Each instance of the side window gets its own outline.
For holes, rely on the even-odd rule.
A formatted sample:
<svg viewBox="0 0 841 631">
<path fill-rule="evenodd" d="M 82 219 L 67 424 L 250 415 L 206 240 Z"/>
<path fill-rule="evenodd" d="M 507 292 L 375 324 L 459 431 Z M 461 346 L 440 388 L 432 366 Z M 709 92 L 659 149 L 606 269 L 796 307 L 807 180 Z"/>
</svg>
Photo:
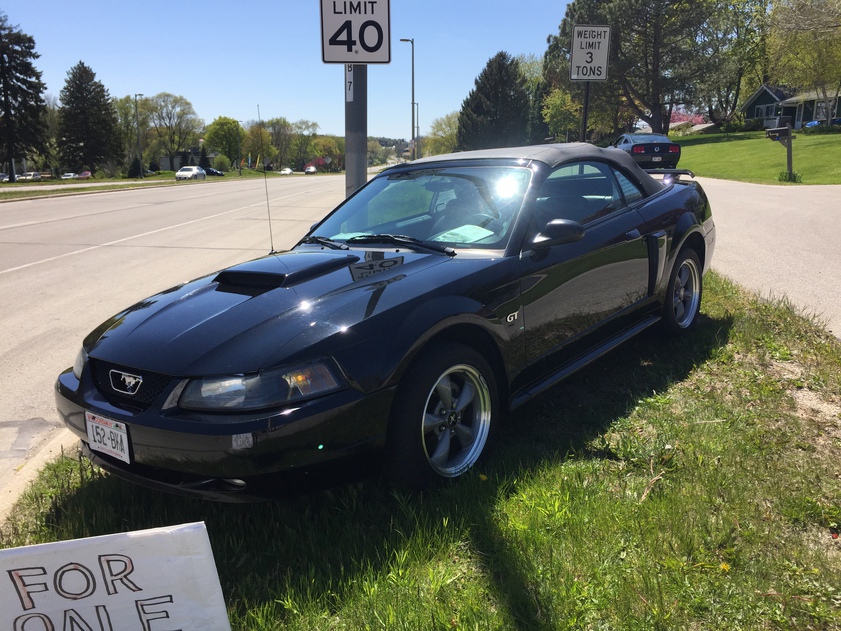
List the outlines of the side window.
<svg viewBox="0 0 841 631">
<path fill-rule="evenodd" d="M 605 164 L 597 162 L 582 162 L 562 165 L 554 170 L 545 181 L 537 196 L 535 207 L 535 219 L 538 229 L 553 219 L 568 219 L 584 224 L 607 215 L 624 205 L 621 195 L 610 167 Z"/>
<path fill-rule="evenodd" d="M 614 173 L 624 196 L 626 203 L 630 205 L 644 197 L 642 190 L 623 174 L 615 171 Z"/>
</svg>

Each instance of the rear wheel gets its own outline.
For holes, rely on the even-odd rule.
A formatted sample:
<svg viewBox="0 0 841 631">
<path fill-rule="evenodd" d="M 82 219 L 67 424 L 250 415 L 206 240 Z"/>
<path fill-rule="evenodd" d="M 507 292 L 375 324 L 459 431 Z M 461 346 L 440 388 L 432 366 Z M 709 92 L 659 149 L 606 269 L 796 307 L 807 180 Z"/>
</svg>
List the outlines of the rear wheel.
<svg viewBox="0 0 841 631">
<path fill-rule="evenodd" d="M 699 314 L 702 295 L 702 277 L 699 257 L 693 249 L 687 248 L 679 253 L 670 277 L 663 309 L 663 320 L 665 328 L 672 334 L 679 334 L 690 331 L 695 325 Z"/>
<path fill-rule="evenodd" d="M 395 401 L 390 421 L 387 445 L 387 472 L 392 481 L 418 491 L 437 482 L 460 477 L 485 454 L 499 408 L 496 382 L 489 363 L 473 348 L 459 344 L 438 344 L 422 353 L 402 379 Z"/>
</svg>

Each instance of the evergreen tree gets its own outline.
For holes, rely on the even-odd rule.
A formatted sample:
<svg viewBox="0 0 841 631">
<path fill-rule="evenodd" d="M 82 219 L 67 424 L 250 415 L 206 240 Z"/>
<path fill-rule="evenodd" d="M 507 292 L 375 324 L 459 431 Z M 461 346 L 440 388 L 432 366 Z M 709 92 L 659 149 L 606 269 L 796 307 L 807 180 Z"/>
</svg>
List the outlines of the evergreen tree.
<svg viewBox="0 0 841 631">
<path fill-rule="evenodd" d="M 142 175 L 141 169 L 142 169 L 139 157 L 135 156 L 131 162 L 128 172 L 128 178 L 140 178 Z"/>
<path fill-rule="evenodd" d="M 198 166 L 204 169 L 210 168 L 211 166 L 210 160 L 208 158 L 206 150 L 203 143 L 200 150 L 200 155 L 199 162 Z"/>
<path fill-rule="evenodd" d="M 116 112 L 108 91 L 95 77 L 95 73 L 81 61 L 68 72 L 65 87 L 60 91 L 61 109 L 61 118 L 59 128 L 59 140 L 62 157 L 67 167 L 77 170 L 88 169 L 95 172 L 98 165 L 109 159 L 116 158 L 120 154 Z"/>
<path fill-rule="evenodd" d="M 10 181 L 15 181 L 15 159 L 22 158 L 31 153 L 44 151 L 45 133 L 43 121 L 45 105 L 43 94 L 46 88 L 41 79 L 41 72 L 35 69 L 33 61 L 40 56 L 35 51 L 34 39 L 8 23 L 8 17 L 0 11 L 0 155 L 3 161 L 9 163 Z"/>
<path fill-rule="evenodd" d="M 475 86 L 463 103 L 459 114 L 457 138 L 458 149 L 463 150 L 516 146 L 527 143 L 530 100 L 525 87 L 525 80 L 520 70 L 518 61 L 504 52 L 500 52 L 490 60 L 475 82 Z"/>
<path fill-rule="evenodd" d="M 540 144 L 546 142 L 552 135 L 543 114 L 546 99 L 551 92 L 550 86 L 545 80 L 541 79 L 534 87 L 530 96 L 530 107 L 527 125 L 528 133 L 528 144 Z M 558 142 L 562 139 L 556 139 Z"/>
</svg>

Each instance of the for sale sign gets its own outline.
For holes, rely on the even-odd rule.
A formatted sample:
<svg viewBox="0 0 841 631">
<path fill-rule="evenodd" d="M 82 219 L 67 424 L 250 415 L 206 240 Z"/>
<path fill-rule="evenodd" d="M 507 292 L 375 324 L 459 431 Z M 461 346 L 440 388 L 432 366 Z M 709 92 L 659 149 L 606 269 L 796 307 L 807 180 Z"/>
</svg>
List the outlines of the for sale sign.
<svg viewBox="0 0 841 631">
<path fill-rule="evenodd" d="M 390 64 L 390 11 L 389 0 L 322 0 L 321 5 L 322 33 L 322 58 L 325 63 L 361 64 Z"/>
<path fill-rule="evenodd" d="M 0 629 L 11 631 L 171 631 L 176 630 L 231 631 L 208 537 L 203 522 L 172 527 L 118 534 L 11 549 L 0 550 Z"/>
<path fill-rule="evenodd" d="M 609 47 L 611 27 L 600 25 L 574 25 L 573 30 L 570 65 L 570 80 L 575 81 L 607 81 L 608 69 Z"/>
</svg>

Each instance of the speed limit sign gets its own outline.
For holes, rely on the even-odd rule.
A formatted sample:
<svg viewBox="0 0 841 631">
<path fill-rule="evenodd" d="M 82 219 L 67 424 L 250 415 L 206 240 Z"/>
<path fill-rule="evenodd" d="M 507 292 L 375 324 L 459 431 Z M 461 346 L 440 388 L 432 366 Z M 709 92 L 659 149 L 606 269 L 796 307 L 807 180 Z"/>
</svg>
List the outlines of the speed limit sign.
<svg viewBox="0 0 841 631">
<path fill-rule="evenodd" d="M 322 58 L 325 63 L 360 64 L 383 64 L 390 63 L 390 13 L 389 0 L 321 0 L 322 41 Z"/>
</svg>

